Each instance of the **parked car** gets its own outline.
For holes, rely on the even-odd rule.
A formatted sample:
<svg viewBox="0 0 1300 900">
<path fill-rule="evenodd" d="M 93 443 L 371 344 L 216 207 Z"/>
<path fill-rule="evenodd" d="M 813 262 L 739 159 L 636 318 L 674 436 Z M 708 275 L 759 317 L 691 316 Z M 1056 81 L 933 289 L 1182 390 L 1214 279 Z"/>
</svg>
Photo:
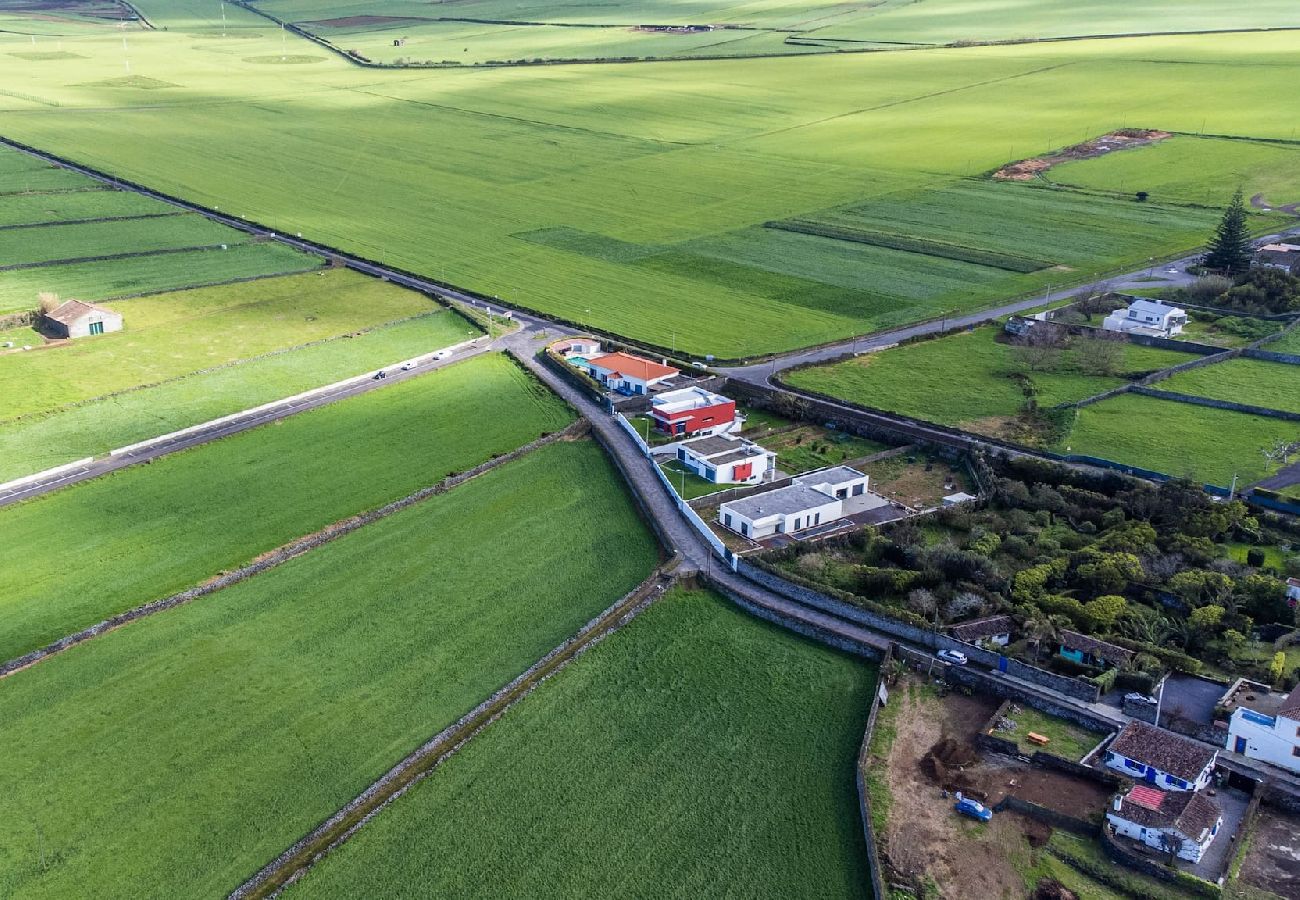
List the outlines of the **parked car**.
<svg viewBox="0 0 1300 900">
<path fill-rule="evenodd" d="M 372 379 L 373 380 L 380 380 L 386 378 L 386 372 L 382 370 L 376 372 Z"/>
<path fill-rule="evenodd" d="M 954 665 L 966 665 L 968 661 L 967 656 L 962 652 L 948 649 L 944 649 L 937 652 L 938 658 Z"/>
<path fill-rule="evenodd" d="M 1125 700 L 1130 702 L 1141 703 L 1153 706 L 1157 705 L 1157 701 L 1154 697 L 1137 692 L 1131 692 L 1125 695 Z"/>
<path fill-rule="evenodd" d="M 954 806 L 955 811 L 959 813 L 982 822 L 987 822 L 991 820 L 992 814 L 992 810 L 986 807 L 982 804 L 970 798 L 961 798 Z"/>
<path fill-rule="evenodd" d="M 406 362 L 399 367 L 400 371 L 409 371 L 415 368 L 415 363 L 411 362 Z"/>
</svg>

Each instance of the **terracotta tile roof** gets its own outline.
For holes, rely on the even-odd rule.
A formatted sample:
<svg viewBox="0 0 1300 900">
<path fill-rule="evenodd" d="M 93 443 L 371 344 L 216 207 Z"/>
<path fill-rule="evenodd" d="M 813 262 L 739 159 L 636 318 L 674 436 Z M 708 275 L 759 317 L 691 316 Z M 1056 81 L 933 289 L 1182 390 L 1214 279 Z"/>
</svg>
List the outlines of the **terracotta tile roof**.
<svg viewBox="0 0 1300 900">
<path fill-rule="evenodd" d="M 109 314 L 115 314 L 111 310 L 78 300 L 72 299 L 63 303 L 51 312 L 44 314 L 47 318 L 65 325 L 70 325 L 85 315 L 96 311 Z"/>
<path fill-rule="evenodd" d="M 1299 718 L 1295 714 L 1300 712 L 1300 688 L 1292 690 L 1281 702 L 1278 708 L 1278 713 L 1286 716 L 1290 718 Z"/>
<path fill-rule="evenodd" d="M 1069 630 L 1061 630 L 1061 644 L 1067 648 L 1087 652 L 1094 656 L 1105 660 L 1117 666 L 1125 666 L 1132 658 L 1135 653 L 1125 648 Z"/>
<path fill-rule="evenodd" d="M 1216 751 L 1194 741 L 1141 721 L 1134 720 L 1127 724 L 1111 745 L 1110 750 L 1127 758 L 1145 764 L 1189 782 L 1194 782 L 1215 757 Z"/>
<path fill-rule="evenodd" d="M 951 628 L 952 633 L 955 638 L 968 643 L 972 643 L 983 638 L 1012 632 L 1014 628 L 1014 621 L 1007 615 L 998 615 L 956 625 Z"/>
<path fill-rule="evenodd" d="M 1117 812 L 1120 817 L 1144 827 L 1162 829 L 1173 829 L 1185 836 L 1199 842 L 1202 837 L 1222 816 L 1220 806 L 1202 793 L 1186 791 L 1166 792 L 1139 786 L 1132 789 L 1121 800 L 1120 808 Z M 1152 792 L 1160 797 L 1149 796 Z"/>
<path fill-rule="evenodd" d="M 650 380 L 678 374 L 678 369 L 656 363 L 650 360 L 624 353 L 618 352 L 601 355 L 588 360 L 588 364 L 643 380 Z"/>
</svg>

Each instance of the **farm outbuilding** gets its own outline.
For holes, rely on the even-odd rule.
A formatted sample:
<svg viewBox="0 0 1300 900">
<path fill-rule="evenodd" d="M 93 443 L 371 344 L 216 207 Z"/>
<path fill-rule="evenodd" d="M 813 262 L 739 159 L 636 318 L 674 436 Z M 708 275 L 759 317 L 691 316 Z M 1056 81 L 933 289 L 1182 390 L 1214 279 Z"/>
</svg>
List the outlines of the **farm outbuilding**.
<svg viewBox="0 0 1300 900">
<path fill-rule="evenodd" d="M 76 338 L 97 335 L 121 330 L 123 323 L 123 316 L 115 311 L 78 300 L 68 300 L 44 316 L 50 330 L 60 337 L 69 338 Z"/>
</svg>

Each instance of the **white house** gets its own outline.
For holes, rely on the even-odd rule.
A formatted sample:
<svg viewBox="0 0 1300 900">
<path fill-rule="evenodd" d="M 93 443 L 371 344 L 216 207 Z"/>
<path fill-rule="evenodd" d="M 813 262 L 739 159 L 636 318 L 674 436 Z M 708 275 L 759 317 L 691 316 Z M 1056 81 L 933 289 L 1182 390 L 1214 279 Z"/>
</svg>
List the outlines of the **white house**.
<svg viewBox="0 0 1300 900">
<path fill-rule="evenodd" d="M 645 395 L 652 388 L 680 374 L 678 369 L 626 353 L 616 352 L 597 356 L 580 363 L 576 357 L 574 362 L 585 368 L 596 381 L 617 392 L 630 395 Z"/>
<path fill-rule="evenodd" d="M 599 341 L 590 337 L 575 337 L 552 344 L 552 349 L 564 358 L 576 364 L 583 362 L 595 356 L 601 355 L 601 345 Z"/>
<path fill-rule="evenodd" d="M 1126 333 L 1133 333 L 1164 337 L 1170 337 L 1181 333 L 1187 322 L 1187 314 L 1184 309 L 1145 299 L 1136 299 L 1125 309 L 1115 311 L 1106 317 L 1102 327 L 1107 330 Z"/>
<path fill-rule="evenodd" d="M 1004 648 L 1010 641 L 1015 622 L 1007 615 L 995 615 L 952 626 L 950 630 L 955 639 L 970 644 L 985 644 Z"/>
<path fill-rule="evenodd" d="M 1210 798 L 1200 793 L 1187 791 L 1167 792 L 1149 786 L 1135 785 L 1125 794 L 1117 794 L 1107 815 L 1107 819 L 1117 833 L 1165 852 L 1174 852 L 1180 858 L 1194 863 L 1199 862 L 1219 831 L 1223 819 L 1220 807 Z"/>
<path fill-rule="evenodd" d="M 121 330 L 123 322 L 121 314 L 103 307 L 77 300 L 68 300 L 49 313 L 44 314 L 50 330 L 59 336 L 67 338 L 76 338 L 103 334 Z"/>
<path fill-rule="evenodd" d="M 676 445 L 676 457 L 679 462 L 701 478 L 717 484 L 756 484 L 763 481 L 768 472 L 774 470 L 776 454 L 761 447 L 750 441 L 728 435 L 716 435 L 684 441 Z"/>
<path fill-rule="evenodd" d="M 791 485 L 721 504 L 717 518 L 725 527 L 751 539 L 759 539 L 780 533 L 793 533 L 833 522 L 845 516 L 845 501 L 854 497 L 863 497 L 867 492 L 868 476 L 848 467 L 838 466 L 796 477 Z"/>
<path fill-rule="evenodd" d="M 1132 778 L 1166 790 L 1187 792 L 1199 790 L 1209 785 L 1217 757 L 1217 752 L 1195 741 L 1139 720 L 1132 720 L 1118 735 L 1107 750 L 1105 759 L 1106 765 Z"/>
<path fill-rule="evenodd" d="M 1229 721 L 1227 748 L 1237 753 L 1300 773 L 1300 689 L 1295 689 L 1281 701 L 1272 715 L 1240 706 L 1235 709 Z"/>
</svg>

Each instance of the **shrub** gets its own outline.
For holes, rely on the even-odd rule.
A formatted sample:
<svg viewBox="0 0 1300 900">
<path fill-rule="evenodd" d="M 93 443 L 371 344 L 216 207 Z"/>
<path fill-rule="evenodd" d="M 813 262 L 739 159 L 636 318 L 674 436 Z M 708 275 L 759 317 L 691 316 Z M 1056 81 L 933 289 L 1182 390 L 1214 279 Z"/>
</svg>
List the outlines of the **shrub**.
<svg viewBox="0 0 1300 900">
<path fill-rule="evenodd" d="M 1263 567 L 1266 560 L 1264 549 L 1253 547 L 1247 551 L 1246 558 L 1247 565 L 1257 568 Z"/>
<path fill-rule="evenodd" d="M 1114 688 L 1119 675 L 1119 669 L 1112 668 L 1097 675 L 1085 679 L 1094 684 L 1104 693 L 1108 692 Z"/>
<path fill-rule="evenodd" d="M 1114 687 L 1129 692 L 1134 691 L 1149 695 L 1154 691 L 1156 678 L 1145 672 L 1119 672 L 1114 679 Z"/>
</svg>

